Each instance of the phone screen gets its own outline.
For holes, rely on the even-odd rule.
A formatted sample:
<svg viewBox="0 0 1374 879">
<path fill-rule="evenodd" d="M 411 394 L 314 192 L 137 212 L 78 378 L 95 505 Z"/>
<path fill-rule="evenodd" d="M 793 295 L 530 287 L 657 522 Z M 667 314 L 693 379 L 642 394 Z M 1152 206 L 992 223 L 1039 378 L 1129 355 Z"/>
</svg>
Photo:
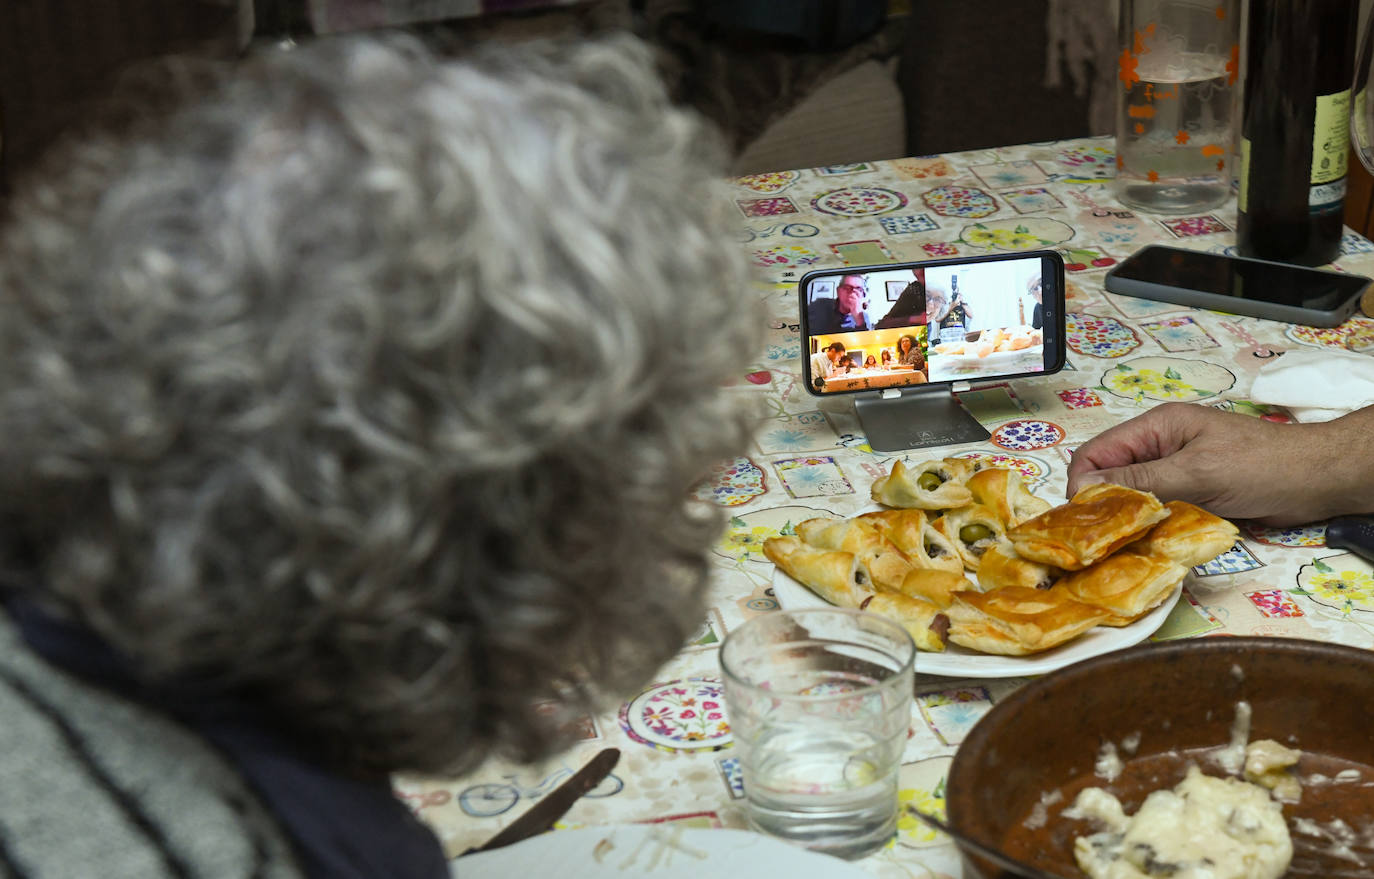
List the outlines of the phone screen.
<svg viewBox="0 0 1374 879">
<path fill-rule="evenodd" d="M 1242 299 L 1246 299 L 1323 312 L 1334 311 L 1347 303 L 1370 282 L 1367 278 L 1279 263 L 1230 257 L 1223 255 L 1159 246 L 1151 246 L 1142 249 L 1115 268 L 1111 274 L 1118 278 Z"/>
<path fill-rule="evenodd" d="M 807 274 L 799 285 L 807 388 L 817 394 L 856 392 L 943 382 L 974 381 L 1025 376 L 1059 370 L 1063 364 L 1063 264 L 1057 253 L 1034 253 L 819 271 Z"/>
</svg>

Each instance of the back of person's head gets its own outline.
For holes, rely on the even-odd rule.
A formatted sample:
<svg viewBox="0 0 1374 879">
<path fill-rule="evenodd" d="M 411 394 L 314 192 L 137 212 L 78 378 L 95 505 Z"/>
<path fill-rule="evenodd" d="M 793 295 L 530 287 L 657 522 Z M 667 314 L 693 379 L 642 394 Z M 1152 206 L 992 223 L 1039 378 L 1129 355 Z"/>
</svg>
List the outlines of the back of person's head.
<svg viewBox="0 0 1374 879">
<path fill-rule="evenodd" d="M 346 767 L 462 771 L 498 750 L 531 759 L 560 743 L 539 700 L 563 699 L 572 713 L 601 707 L 644 681 L 698 626 L 719 510 L 688 498 L 714 462 L 741 452 L 748 424 L 721 388 L 758 344 L 741 260 L 711 183 L 724 165 L 713 135 L 668 102 L 644 48 L 626 37 L 575 45 L 490 48 L 447 62 L 410 37 L 330 39 L 250 58 L 233 70 L 171 62 L 163 77 L 174 93 L 157 114 L 120 113 L 121 129 L 73 142 L 19 187 L 0 233 L 0 563 L 31 594 L 100 634 L 152 678 L 195 678 L 250 695 Z"/>
</svg>

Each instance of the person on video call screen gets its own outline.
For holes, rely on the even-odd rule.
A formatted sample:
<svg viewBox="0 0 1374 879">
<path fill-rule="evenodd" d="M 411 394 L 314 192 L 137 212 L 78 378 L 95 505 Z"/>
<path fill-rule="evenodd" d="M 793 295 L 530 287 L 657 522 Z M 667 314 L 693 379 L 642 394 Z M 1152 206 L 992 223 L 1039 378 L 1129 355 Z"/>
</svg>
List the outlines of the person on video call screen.
<svg viewBox="0 0 1374 879">
<path fill-rule="evenodd" d="M 813 280 L 808 291 L 809 350 L 812 356 L 813 387 L 824 393 L 907 386 L 927 382 L 972 380 L 1044 371 L 1040 259 L 1033 258 L 864 272 Z M 843 371 L 834 369 L 826 348 L 839 341 L 850 359 L 865 368 Z"/>
<path fill-rule="evenodd" d="M 844 275 L 838 279 L 834 298 L 813 299 L 808 310 L 809 325 L 813 334 L 830 334 L 842 332 L 861 331 L 871 329 L 867 312 L 869 306 L 866 276 L 862 274 Z"/>
</svg>

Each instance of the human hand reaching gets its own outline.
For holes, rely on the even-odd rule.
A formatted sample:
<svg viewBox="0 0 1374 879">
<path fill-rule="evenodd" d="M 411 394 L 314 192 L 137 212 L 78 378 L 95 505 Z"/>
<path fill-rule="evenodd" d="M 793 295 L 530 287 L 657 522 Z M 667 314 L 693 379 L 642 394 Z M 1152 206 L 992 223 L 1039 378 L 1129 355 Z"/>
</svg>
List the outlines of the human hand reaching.
<svg viewBox="0 0 1374 879">
<path fill-rule="evenodd" d="M 1162 500 L 1186 500 L 1227 518 L 1252 519 L 1271 526 L 1305 524 L 1341 514 L 1368 512 L 1374 507 L 1374 406 L 1325 424 L 1278 424 L 1197 405 L 1169 403 L 1110 429 L 1076 449 L 1069 469 L 1068 488 L 1069 497 L 1088 484 L 1110 482 L 1153 493 Z"/>
</svg>

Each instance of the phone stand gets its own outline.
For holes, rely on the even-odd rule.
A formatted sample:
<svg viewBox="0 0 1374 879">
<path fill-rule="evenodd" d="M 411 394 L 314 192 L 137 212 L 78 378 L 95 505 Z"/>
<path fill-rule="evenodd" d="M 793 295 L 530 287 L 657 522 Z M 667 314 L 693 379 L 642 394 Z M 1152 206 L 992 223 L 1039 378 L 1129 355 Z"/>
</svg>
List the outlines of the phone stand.
<svg viewBox="0 0 1374 879">
<path fill-rule="evenodd" d="M 869 446 L 876 451 L 896 451 L 987 440 L 991 435 L 961 404 L 948 385 L 926 388 L 887 389 L 874 395 L 854 398 L 856 413 L 865 431 Z"/>
</svg>

